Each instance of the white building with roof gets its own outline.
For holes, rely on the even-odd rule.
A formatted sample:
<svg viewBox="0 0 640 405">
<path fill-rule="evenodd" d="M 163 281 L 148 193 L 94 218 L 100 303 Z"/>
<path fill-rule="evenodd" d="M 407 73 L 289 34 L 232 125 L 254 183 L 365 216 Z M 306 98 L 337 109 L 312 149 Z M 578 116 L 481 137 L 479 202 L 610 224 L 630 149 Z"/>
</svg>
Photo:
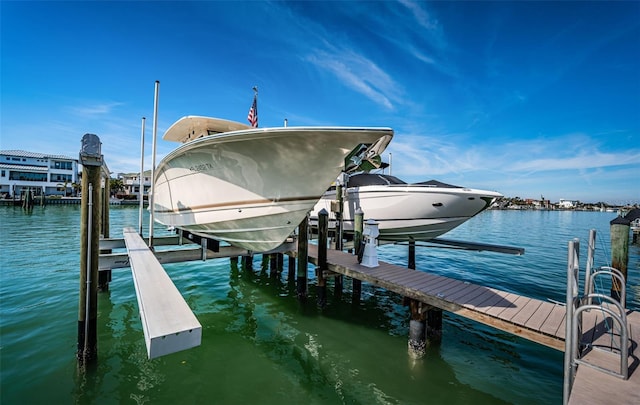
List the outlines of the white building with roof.
<svg viewBox="0 0 640 405">
<path fill-rule="evenodd" d="M 142 180 L 139 172 L 135 173 L 119 173 L 117 178 L 121 179 L 124 187 L 123 194 L 126 195 L 139 195 L 140 189 L 140 184 L 144 185 L 143 186 L 143 198 L 148 197 L 148 194 L 151 187 L 151 170 L 143 171 L 143 175 Z"/>
<path fill-rule="evenodd" d="M 78 160 L 67 156 L 37 153 L 20 150 L 0 150 L 0 194 L 7 197 L 19 195 L 30 188 L 37 195 L 71 195 L 75 192 L 73 185 L 79 183 Z"/>
<path fill-rule="evenodd" d="M 558 205 L 559 208 L 566 209 L 572 209 L 577 207 L 579 203 L 578 201 L 574 200 L 572 200 L 560 199 Z"/>
</svg>

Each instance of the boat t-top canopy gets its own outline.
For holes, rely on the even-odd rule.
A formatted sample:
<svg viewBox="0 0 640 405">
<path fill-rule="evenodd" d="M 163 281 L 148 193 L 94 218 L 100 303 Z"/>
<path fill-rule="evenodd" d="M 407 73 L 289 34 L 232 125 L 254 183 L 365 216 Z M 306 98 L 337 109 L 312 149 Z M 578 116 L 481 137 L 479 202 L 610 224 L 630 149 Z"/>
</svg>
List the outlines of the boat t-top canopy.
<svg viewBox="0 0 640 405">
<path fill-rule="evenodd" d="M 234 121 L 208 117 L 198 116 L 185 116 L 174 123 L 166 132 L 163 137 L 163 140 L 179 142 L 184 143 L 204 136 L 227 132 L 251 129 L 253 128 L 248 125 Z"/>
</svg>

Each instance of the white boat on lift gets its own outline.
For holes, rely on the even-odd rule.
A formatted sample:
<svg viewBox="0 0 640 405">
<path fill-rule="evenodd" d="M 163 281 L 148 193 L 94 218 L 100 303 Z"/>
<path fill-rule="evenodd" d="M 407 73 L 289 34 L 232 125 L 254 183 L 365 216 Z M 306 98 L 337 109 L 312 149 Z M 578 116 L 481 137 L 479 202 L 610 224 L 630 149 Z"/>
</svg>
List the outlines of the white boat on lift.
<svg viewBox="0 0 640 405">
<path fill-rule="evenodd" d="M 437 237 L 455 228 L 489 207 L 497 199 L 503 196 L 500 193 L 450 185 L 433 180 L 415 184 L 408 184 L 394 176 L 374 173 L 360 173 L 349 177 L 344 188 L 343 209 L 343 229 L 348 234 L 353 232 L 355 212 L 360 208 L 364 214 L 364 220 L 373 219 L 379 223 L 379 239 L 389 241 L 406 241 L 412 238 L 417 241 L 426 241 Z M 330 226 L 335 225 L 335 214 L 331 211 L 332 201 L 336 200 L 336 187 L 332 186 L 323 196 L 315 206 L 310 216 L 312 226 L 317 225 L 318 213 L 324 208 L 329 214 Z"/>
<path fill-rule="evenodd" d="M 184 143 L 163 159 L 157 167 L 154 186 L 153 209 L 155 221 L 168 226 L 206 234 L 214 238 L 252 251 L 263 252 L 276 248 L 287 239 L 346 165 L 354 166 L 380 154 L 392 139 L 393 130 L 388 128 L 344 127 L 297 127 L 255 128 L 236 122 L 200 116 L 186 116 L 174 123 L 166 132 L 162 139 Z"/>
</svg>

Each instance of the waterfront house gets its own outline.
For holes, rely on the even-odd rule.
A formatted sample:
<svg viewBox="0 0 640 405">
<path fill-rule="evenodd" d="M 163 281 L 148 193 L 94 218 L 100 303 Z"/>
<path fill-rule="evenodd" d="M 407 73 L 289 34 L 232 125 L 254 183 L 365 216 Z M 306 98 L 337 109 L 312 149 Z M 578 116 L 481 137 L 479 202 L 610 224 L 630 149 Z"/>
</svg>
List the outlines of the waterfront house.
<svg viewBox="0 0 640 405">
<path fill-rule="evenodd" d="M 79 184 L 78 159 L 66 156 L 31 152 L 20 150 L 0 150 L 0 196 L 8 198 L 18 197 L 29 189 L 36 195 L 54 195 L 69 196 L 74 194 L 77 188 L 73 186 Z"/>
<path fill-rule="evenodd" d="M 139 172 L 133 173 L 119 173 L 118 177 L 122 182 L 124 189 L 120 192 L 123 194 L 118 194 L 119 197 L 124 196 L 138 196 L 140 191 L 140 185 L 142 182 L 143 188 L 143 198 L 146 199 L 151 186 L 151 170 L 143 171 L 143 177 L 141 181 Z"/>
<path fill-rule="evenodd" d="M 558 204 L 558 208 L 563 209 L 575 209 L 579 204 L 579 202 L 577 201 L 562 199 L 560 199 Z"/>
</svg>

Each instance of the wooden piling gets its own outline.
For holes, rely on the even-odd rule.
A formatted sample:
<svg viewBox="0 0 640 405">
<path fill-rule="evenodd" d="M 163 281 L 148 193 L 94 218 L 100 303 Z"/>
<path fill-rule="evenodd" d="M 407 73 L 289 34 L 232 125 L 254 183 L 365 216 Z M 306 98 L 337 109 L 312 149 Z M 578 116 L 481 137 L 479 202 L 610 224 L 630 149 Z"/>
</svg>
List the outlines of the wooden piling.
<svg viewBox="0 0 640 405">
<path fill-rule="evenodd" d="M 416 270 L 416 263 L 415 258 L 416 250 L 415 241 L 414 239 L 410 237 L 409 241 L 408 256 L 408 268 Z"/>
<path fill-rule="evenodd" d="M 361 208 L 358 208 L 355 213 L 354 220 L 354 252 L 356 256 L 361 257 L 361 245 L 363 230 L 364 219 L 364 214 Z M 361 299 L 361 289 L 362 281 L 354 278 L 352 281 L 352 303 L 358 304 Z"/>
<path fill-rule="evenodd" d="M 296 267 L 294 258 L 291 256 L 287 256 L 288 272 L 288 282 L 293 283 L 295 282 L 295 273 Z"/>
<path fill-rule="evenodd" d="M 33 209 L 34 204 L 32 196 L 31 188 L 29 187 L 25 193 L 22 206 L 24 210 L 29 211 Z"/>
<path fill-rule="evenodd" d="M 426 338 L 429 345 L 434 345 L 440 343 L 442 338 L 443 318 L 443 313 L 442 309 L 433 306 L 429 306 L 426 312 Z"/>
<path fill-rule="evenodd" d="M 611 265 L 622 273 L 622 274 L 626 283 L 627 277 L 628 253 L 630 221 L 627 219 L 619 216 L 610 222 L 611 256 Z M 621 286 L 616 278 L 612 278 L 611 297 L 619 301 L 621 298 Z M 626 303 L 621 304 L 626 308 Z"/>
<path fill-rule="evenodd" d="M 278 262 L 278 255 L 275 253 L 273 253 L 267 256 L 269 256 L 269 271 L 270 277 L 278 277 L 279 273 Z"/>
<path fill-rule="evenodd" d="M 299 225 L 298 237 L 297 264 L 297 296 L 299 300 L 305 300 L 307 296 L 307 276 L 308 254 L 308 236 L 309 231 L 308 222 L 308 214 Z"/>
<path fill-rule="evenodd" d="M 110 174 L 103 170 L 102 172 L 104 180 L 104 187 L 103 192 L 101 218 L 102 218 L 101 225 L 101 233 L 103 238 L 109 238 L 110 236 L 109 207 L 110 209 Z"/>
<path fill-rule="evenodd" d="M 405 302 L 408 302 L 411 311 L 409 345 L 409 352 L 412 357 L 417 358 L 424 356 L 427 345 L 440 343 L 442 334 L 442 309 L 431 306 L 409 298 L 405 297 Z M 408 248 L 408 268 L 416 270 L 416 247 L 414 238 L 410 238 Z"/>
<path fill-rule="evenodd" d="M 343 206 L 344 202 L 343 193 L 343 187 L 340 181 L 336 186 L 337 208 L 335 213 L 336 221 L 336 242 L 335 249 L 342 251 L 343 249 Z M 336 275 L 334 278 L 334 293 L 337 298 L 342 297 L 343 283 L 343 275 Z"/>
<path fill-rule="evenodd" d="M 81 241 L 80 268 L 80 283 L 78 323 L 77 357 L 80 364 L 85 365 L 95 362 L 97 358 L 97 291 L 101 205 L 101 176 L 102 156 L 100 152 L 101 147 L 99 138 L 92 134 L 85 134 L 82 140 L 82 148 L 80 153 L 81 163 L 83 164 L 80 237 Z"/>
<path fill-rule="evenodd" d="M 408 349 L 409 355 L 413 358 L 421 358 L 425 355 L 427 346 L 426 333 L 426 318 L 425 311 L 423 311 L 423 304 L 416 300 L 410 299 L 409 303 L 411 315 L 409 332 Z"/>
<path fill-rule="evenodd" d="M 252 270 L 253 268 L 253 256 L 251 255 L 247 255 L 249 256 L 242 256 L 242 269 L 245 270 Z"/>
<path fill-rule="evenodd" d="M 110 207 L 110 175 L 108 170 L 104 170 L 104 166 L 102 166 L 102 176 L 104 179 L 105 185 L 102 191 L 101 229 L 102 237 L 106 239 L 110 237 L 110 223 L 109 221 L 110 215 L 109 211 Z M 110 282 L 112 278 L 111 269 L 108 270 L 100 271 L 98 278 L 98 290 L 102 292 L 108 291 Z M 99 252 L 102 253 L 111 253 L 110 249 L 109 251 Z"/>
<path fill-rule="evenodd" d="M 337 201 L 335 213 L 335 221 L 336 225 L 335 232 L 335 250 L 343 250 L 343 220 L 342 222 L 343 214 L 343 195 L 342 197 L 343 189 L 342 185 L 339 181 L 336 186 L 336 195 Z"/>
<path fill-rule="evenodd" d="M 318 264 L 316 268 L 317 286 L 317 300 L 318 306 L 323 307 L 326 305 L 326 280 L 324 276 L 324 271 L 328 269 L 327 262 L 327 249 L 328 227 L 328 213 L 324 208 L 318 214 Z"/>
</svg>

